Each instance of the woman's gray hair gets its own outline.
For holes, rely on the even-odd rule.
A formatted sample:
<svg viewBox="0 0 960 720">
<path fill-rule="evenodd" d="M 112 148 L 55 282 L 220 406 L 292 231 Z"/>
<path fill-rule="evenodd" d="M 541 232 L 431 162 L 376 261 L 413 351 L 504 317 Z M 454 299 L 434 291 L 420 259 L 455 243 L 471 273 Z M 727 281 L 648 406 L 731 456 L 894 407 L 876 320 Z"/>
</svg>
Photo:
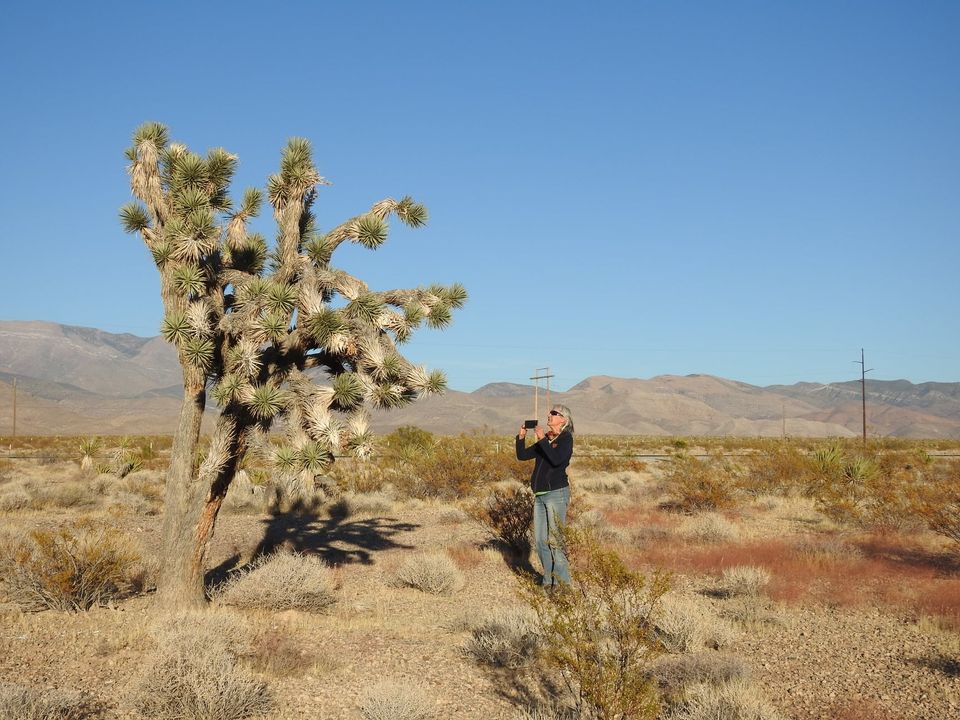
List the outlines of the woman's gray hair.
<svg viewBox="0 0 960 720">
<path fill-rule="evenodd" d="M 571 411 L 566 405 L 560 404 L 554 404 L 551 409 L 560 413 L 565 420 L 564 425 L 560 428 L 560 432 L 567 431 L 574 434 L 574 424 Z"/>
</svg>

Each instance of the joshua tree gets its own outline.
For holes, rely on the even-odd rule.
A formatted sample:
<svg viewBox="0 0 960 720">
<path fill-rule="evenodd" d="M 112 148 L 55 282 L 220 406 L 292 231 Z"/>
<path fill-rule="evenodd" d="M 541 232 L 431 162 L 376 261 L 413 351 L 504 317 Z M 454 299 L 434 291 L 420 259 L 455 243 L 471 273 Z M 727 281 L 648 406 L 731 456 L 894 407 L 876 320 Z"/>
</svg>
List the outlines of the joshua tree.
<svg viewBox="0 0 960 720">
<path fill-rule="evenodd" d="M 161 333 L 176 348 L 182 368 L 184 395 L 166 482 L 161 575 L 158 588 L 161 601 L 183 604 L 202 602 L 205 554 L 226 492 L 245 453 L 262 454 L 283 471 L 313 474 L 332 462 L 334 452 L 346 449 L 362 457 L 370 452 L 372 440 L 366 407 L 394 408 L 445 388 L 445 375 L 410 364 L 396 349 L 420 324 L 443 328 L 467 297 L 462 285 L 371 291 L 363 281 L 331 265 L 333 253 L 346 240 L 373 249 L 385 242 L 391 214 L 412 228 L 425 224 L 427 209 L 409 198 L 383 200 L 324 234 L 316 229 L 312 209 L 319 185 L 326 184 L 313 165 L 309 142 L 292 138 L 282 153 L 280 171 L 268 179 L 267 191 L 278 231 L 272 249 L 262 235 L 248 231 L 248 221 L 259 213 L 262 191 L 248 188 L 238 206 L 233 205 L 227 191 L 238 158 L 222 149 L 212 149 L 203 157 L 170 140 L 165 126 L 151 122 L 138 128 L 127 154 L 134 200 L 119 212 L 126 231 L 140 234 L 158 268 L 164 312 Z M 208 388 L 220 408 L 208 451 L 198 465 L 198 444 Z M 269 442 L 270 430 L 283 441 Z"/>
</svg>

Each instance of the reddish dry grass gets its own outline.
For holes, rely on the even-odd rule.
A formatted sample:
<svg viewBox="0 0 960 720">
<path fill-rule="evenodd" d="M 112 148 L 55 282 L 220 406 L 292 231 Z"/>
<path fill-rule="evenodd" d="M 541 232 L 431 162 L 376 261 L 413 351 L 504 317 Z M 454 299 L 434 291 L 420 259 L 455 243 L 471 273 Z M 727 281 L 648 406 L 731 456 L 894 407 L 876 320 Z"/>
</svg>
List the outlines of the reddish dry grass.
<svg viewBox="0 0 960 720">
<path fill-rule="evenodd" d="M 729 545 L 695 546 L 674 542 L 653 542 L 626 560 L 633 566 L 658 567 L 681 573 L 719 575 L 726 568 L 743 565 L 759 566 L 768 570 L 773 577 L 765 592 L 774 600 L 789 603 L 812 601 L 840 607 L 853 607 L 869 604 L 900 608 L 921 614 L 944 617 L 950 624 L 960 626 L 960 581 L 956 567 L 948 558 L 908 544 L 903 538 L 867 536 L 854 544 L 863 552 L 862 556 L 839 556 L 826 560 L 798 552 L 797 545 L 782 539 L 760 540 Z"/>
<path fill-rule="evenodd" d="M 878 703 L 870 700 L 858 699 L 835 704 L 829 708 L 829 716 L 835 720 L 896 720 L 899 716 Z"/>
<path fill-rule="evenodd" d="M 464 544 L 459 544 L 447 549 L 448 554 L 460 570 L 469 570 L 476 567 L 482 563 L 484 559 L 482 552 L 472 545 Z"/>
<path fill-rule="evenodd" d="M 660 529 L 671 529 L 678 524 L 677 518 L 659 511 L 647 509 L 639 506 L 632 506 L 627 508 L 617 509 L 608 509 L 603 512 L 604 517 L 609 524 L 618 527 L 652 527 Z"/>
</svg>

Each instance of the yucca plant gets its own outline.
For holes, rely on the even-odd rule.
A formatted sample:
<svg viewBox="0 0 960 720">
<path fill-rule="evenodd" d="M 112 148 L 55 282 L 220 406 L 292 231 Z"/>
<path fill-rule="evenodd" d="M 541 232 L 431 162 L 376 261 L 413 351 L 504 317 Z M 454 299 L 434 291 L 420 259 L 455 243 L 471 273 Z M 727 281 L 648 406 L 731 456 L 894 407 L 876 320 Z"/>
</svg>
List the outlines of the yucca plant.
<svg viewBox="0 0 960 720">
<path fill-rule="evenodd" d="M 183 372 L 184 398 L 167 476 L 159 598 L 181 603 L 202 601 L 205 553 L 223 500 L 244 454 L 280 461 L 286 473 L 316 474 L 331 462 L 336 451 L 347 450 L 365 458 L 372 447 L 366 407 L 394 408 L 445 388 L 444 374 L 410 364 L 396 349 L 418 326 L 445 327 L 467 296 L 461 284 L 377 291 L 331 263 L 337 247 L 348 241 L 374 249 L 386 241 L 391 216 L 414 228 L 426 224 L 427 209 L 410 198 L 384 200 L 323 234 L 317 229 L 312 208 L 320 185 L 326 184 L 313 164 L 309 142 L 295 137 L 283 149 L 279 172 L 269 178 L 266 193 L 277 224 L 277 239 L 273 246 L 247 226 L 260 212 L 265 193 L 249 188 L 237 203 L 227 193 L 238 158 L 220 148 L 201 156 L 170 140 L 166 126 L 150 122 L 137 129 L 127 155 L 135 200 L 119 211 L 124 229 L 140 235 L 158 269 L 164 312 L 161 335 L 176 347 Z M 197 469 L 194 463 L 208 387 L 220 410 L 210 445 Z M 274 452 L 266 437 L 271 430 L 281 430 L 285 452 Z"/>
</svg>

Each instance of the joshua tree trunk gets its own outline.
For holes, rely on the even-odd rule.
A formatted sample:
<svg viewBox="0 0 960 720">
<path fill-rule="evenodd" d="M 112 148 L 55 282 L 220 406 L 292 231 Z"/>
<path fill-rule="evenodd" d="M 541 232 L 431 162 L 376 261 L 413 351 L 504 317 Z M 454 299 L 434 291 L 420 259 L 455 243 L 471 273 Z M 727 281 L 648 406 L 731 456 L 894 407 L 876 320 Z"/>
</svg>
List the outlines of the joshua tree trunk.
<svg viewBox="0 0 960 720">
<path fill-rule="evenodd" d="M 160 602 L 181 605 L 199 604 L 204 601 L 203 569 L 195 564 L 197 549 L 193 530 L 196 526 L 203 497 L 203 490 L 195 476 L 195 463 L 206 396 L 204 387 L 185 387 L 183 400 L 176 434 L 173 443 L 170 463 L 166 476 L 165 499 L 162 536 L 163 551 L 161 573 L 158 583 L 158 598 Z"/>
</svg>

